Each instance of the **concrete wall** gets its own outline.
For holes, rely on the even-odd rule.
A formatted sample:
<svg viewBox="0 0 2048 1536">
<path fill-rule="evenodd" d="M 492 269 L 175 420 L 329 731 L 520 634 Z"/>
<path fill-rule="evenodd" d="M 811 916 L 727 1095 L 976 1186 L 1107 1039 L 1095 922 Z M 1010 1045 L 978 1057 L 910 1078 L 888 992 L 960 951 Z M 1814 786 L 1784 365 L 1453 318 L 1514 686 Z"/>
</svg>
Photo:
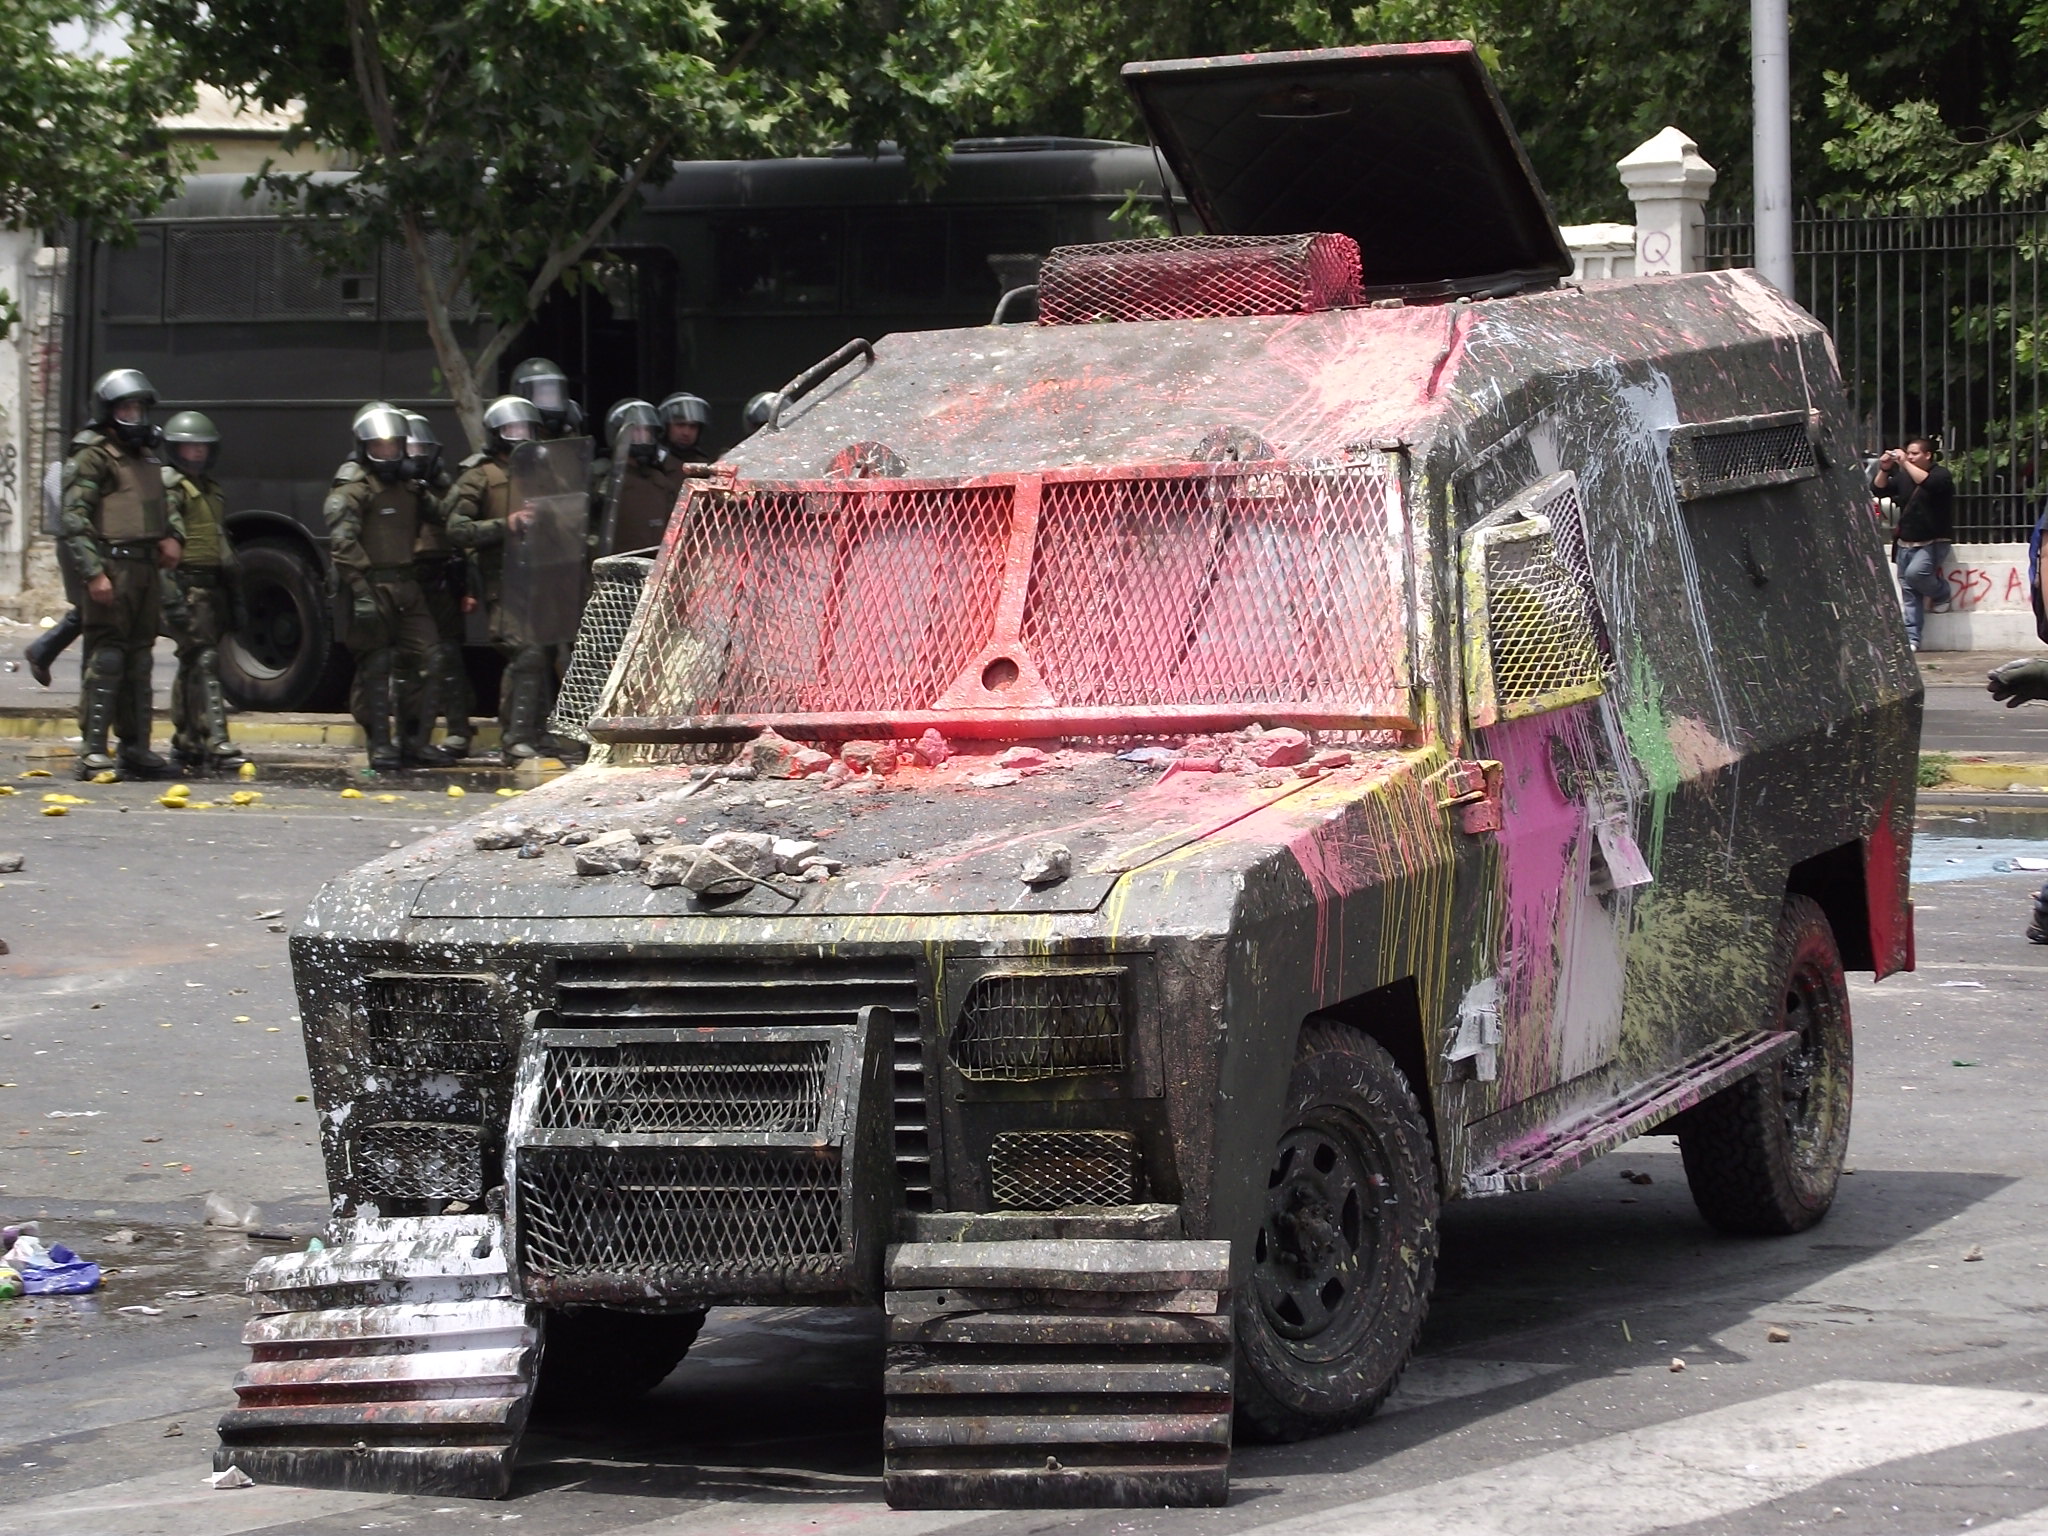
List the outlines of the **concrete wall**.
<svg viewBox="0 0 2048 1536">
<path fill-rule="evenodd" d="M 1957 544 L 1944 571 L 1955 597 L 1947 607 L 1930 610 L 1924 619 L 1922 640 L 1925 651 L 2002 651 L 2017 655 L 2038 652 L 2041 647 L 2027 590 L 2027 545 L 2017 544 Z"/>
</svg>

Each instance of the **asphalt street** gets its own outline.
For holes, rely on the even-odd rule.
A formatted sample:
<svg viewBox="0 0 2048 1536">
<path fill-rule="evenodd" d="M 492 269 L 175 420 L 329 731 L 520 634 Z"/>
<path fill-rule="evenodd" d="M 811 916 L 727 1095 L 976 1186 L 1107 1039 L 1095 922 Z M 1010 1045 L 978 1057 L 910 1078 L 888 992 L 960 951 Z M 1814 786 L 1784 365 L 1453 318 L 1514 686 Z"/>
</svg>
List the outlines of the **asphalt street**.
<svg viewBox="0 0 2048 1536">
<path fill-rule="evenodd" d="M 1239 1447 L 1232 1503 L 1222 1510 L 892 1514 L 879 1495 L 880 1344 L 871 1316 L 829 1309 L 718 1313 L 684 1364 L 654 1396 L 603 1421 L 543 1426 L 528 1438 L 513 1499 L 500 1505 L 263 1487 L 225 1493 L 205 1486 L 214 1423 L 241 1360 L 242 1273 L 289 1240 L 205 1230 L 198 1215 L 209 1190 L 258 1206 L 263 1230 L 312 1232 L 324 1208 L 282 931 L 324 877 L 482 805 L 412 788 L 344 800 L 332 790 L 264 784 L 195 787 L 213 809 L 163 809 L 151 788 L 20 777 L 29 759 L 0 753 L 0 847 L 26 856 L 0 883 L 0 1221 L 41 1216 L 44 1232 L 114 1269 L 100 1295 L 72 1301 L 0 1302 L 0 1534 L 457 1531 L 511 1522 L 540 1533 L 1068 1532 L 1508 1532 L 1550 1536 L 1779 1531 L 2048 1533 L 2048 1160 L 2036 1092 L 2048 1066 L 2039 999 L 2048 953 L 2020 936 L 2038 874 L 2010 864 L 2048 854 L 2048 815 L 1993 808 L 1924 815 L 1915 857 L 1920 970 L 1879 984 L 1852 981 L 1859 1065 L 1850 1176 L 1824 1224 L 1789 1240 L 1723 1239 L 1698 1221 L 1671 1141 L 1646 1138 L 1539 1195 L 1459 1204 L 1447 1211 L 1439 1290 L 1419 1358 L 1389 1409 L 1355 1432 L 1299 1445 Z M 43 816 L 47 793 L 86 801 Z M 242 786 L 263 798 L 231 807 L 223 793 Z"/>
</svg>

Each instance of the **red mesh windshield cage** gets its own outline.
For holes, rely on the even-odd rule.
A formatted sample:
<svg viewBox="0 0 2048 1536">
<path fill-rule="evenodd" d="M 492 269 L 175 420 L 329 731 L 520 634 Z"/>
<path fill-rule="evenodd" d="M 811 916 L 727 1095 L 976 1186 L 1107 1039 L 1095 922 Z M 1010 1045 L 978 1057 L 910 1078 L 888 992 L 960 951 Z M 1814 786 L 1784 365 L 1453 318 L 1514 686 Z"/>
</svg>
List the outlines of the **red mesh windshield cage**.
<svg viewBox="0 0 2048 1536">
<path fill-rule="evenodd" d="M 1038 281 L 1038 323 L 1045 325 L 1314 312 L 1361 302 L 1360 250 L 1351 236 L 1316 233 L 1284 236 L 1210 236 L 1144 240 L 1055 248 L 1043 262 Z"/>
<path fill-rule="evenodd" d="M 1405 523 L 1397 478 L 1378 462 L 1300 471 L 1233 465 L 995 477 L 959 484 L 875 480 L 697 489 L 673 525 L 594 734 L 614 740 L 691 740 L 772 723 L 790 735 L 914 735 L 928 724 L 972 735 L 1117 734 L 1146 729 L 1210 729 L 1251 720 L 1362 729 L 1409 721 Z"/>
</svg>

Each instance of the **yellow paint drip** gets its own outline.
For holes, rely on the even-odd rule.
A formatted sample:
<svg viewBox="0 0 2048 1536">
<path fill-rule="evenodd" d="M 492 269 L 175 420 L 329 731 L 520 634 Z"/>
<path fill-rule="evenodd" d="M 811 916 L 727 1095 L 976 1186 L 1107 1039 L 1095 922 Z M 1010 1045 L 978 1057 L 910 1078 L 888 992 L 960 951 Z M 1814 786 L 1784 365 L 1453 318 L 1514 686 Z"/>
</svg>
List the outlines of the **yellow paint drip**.
<svg viewBox="0 0 2048 1536">
<path fill-rule="evenodd" d="M 41 809 L 41 814 L 45 816 L 64 816 L 68 814 L 68 807 L 61 805 L 44 805 Z"/>
<path fill-rule="evenodd" d="M 352 787 L 346 787 L 339 792 L 339 797 L 347 799 L 363 799 L 363 792 L 359 789 Z"/>
<path fill-rule="evenodd" d="M 247 805 L 262 800 L 262 792 L 241 790 L 232 792 L 229 798 L 234 805 Z"/>
</svg>

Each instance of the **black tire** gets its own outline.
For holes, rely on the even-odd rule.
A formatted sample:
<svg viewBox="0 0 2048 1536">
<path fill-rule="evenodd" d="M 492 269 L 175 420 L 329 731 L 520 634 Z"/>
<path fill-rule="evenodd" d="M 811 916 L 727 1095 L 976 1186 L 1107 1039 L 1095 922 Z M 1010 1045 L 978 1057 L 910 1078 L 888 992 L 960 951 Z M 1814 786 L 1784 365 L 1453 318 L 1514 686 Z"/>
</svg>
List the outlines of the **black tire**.
<svg viewBox="0 0 2048 1536">
<path fill-rule="evenodd" d="M 589 1414 L 632 1402 L 658 1387 L 679 1364 L 698 1335 L 707 1313 L 703 1308 L 673 1313 L 635 1313 L 580 1308 L 549 1311 L 546 1315 L 540 1373 L 535 1396 L 535 1411 L 553 1415 Z"/>
<path fill-rule="evenodd" d="M 1833 932 L 1820 906 L 1807 897 L 1790 897 L 1780 913 L 1773 949 L 1774 1011 L 1767 1027 L 1794 1031 L 1801 1037 L 1791 1052 L 1693 1108 L 1680 1124 L 1679 1143 L 1690 1189 L 1702 1217 L 1724 1233 L 1783 1236 L 1808 1229 L 1825 1215 L 1833 1200 L 1846 1153 L 1853 1098 L 1853 1041 L 1848 994 Z"/>
<path fill-rule="evenodd" d="M 345 699 L 351 669 L 347 652 L 335 643 L 330 602 L 318 564 L 304 548 L 284 539 L 263 539 L 237 545 L 245 605 L 249 611 L 250 626 L 226 636 L 220 648 L 220 675 L 230 703 L 240 709 L 263 711 L 314 711 L 339 708 Z"/>
<path fill-rule="evenodd" d="M 1239 1431 L 1250 1439 L 1293 1440 L 1346 1428 L 1373 1414 L 1399 1381 L 1427 1313 L 1439 1243 L 1437 1171 L 1429 1131 L 1408 1083 L 1386 1051 L 1363 1034 L 1313 1018 L 1303 1027 L 1250 1270 L 1234 1301 L 1237 1336 L 1236 1409 Z"/>
</svg>

